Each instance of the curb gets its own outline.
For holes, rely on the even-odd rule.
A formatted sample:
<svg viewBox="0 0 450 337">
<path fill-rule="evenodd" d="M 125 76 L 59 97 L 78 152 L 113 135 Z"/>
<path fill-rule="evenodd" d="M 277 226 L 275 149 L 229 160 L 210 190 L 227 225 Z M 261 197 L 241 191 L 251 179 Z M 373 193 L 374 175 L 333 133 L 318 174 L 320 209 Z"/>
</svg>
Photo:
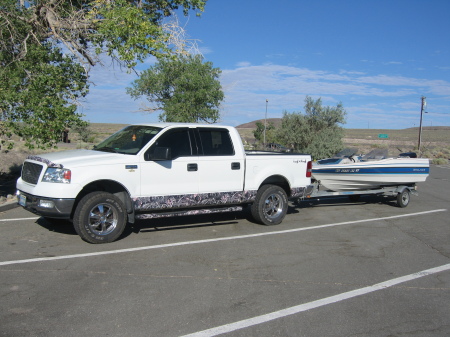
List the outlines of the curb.
<svg viewBox="0 0 450 337">
<path fill-rule="evenodd" d="M 5 203 L 1 204 L 0 205 L 0 212 L 4 212 L 15 208 L 19 207 L 19 206 L 16 200 L 12 200 L 14 201 L 9 201 Z"/>
</svg>

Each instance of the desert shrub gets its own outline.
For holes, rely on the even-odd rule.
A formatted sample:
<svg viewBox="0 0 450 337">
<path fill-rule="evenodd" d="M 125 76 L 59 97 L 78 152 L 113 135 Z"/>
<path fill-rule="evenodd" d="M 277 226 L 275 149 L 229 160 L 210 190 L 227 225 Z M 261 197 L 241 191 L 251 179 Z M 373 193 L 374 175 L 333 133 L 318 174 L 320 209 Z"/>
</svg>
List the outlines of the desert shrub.
<svg viewBox="0 0 450 337">
<path fill-rule="evenodd" d="M 444 165 L 449 163 L 450 162 L 446 159 L 442 158 L 436 158 L 432 160 L 432 164 L 439 165 Z"/>
<path fill-rule="evenodd" d="M 450 148 L 443 148 L 441 151 L 443 154 L 445 158 L 449 158 L 450 156 Z"/>
<path fill-rule="evenodd" d="M 281 124 L 275 131 L 275 136 L 276 142 L 281 144 L 296 151 L 309 153 L 314 159 L 325 158 L 329 157 L 339 151 L 344 147 L 342 140 L 344 134 L 344 130 L 340 124 L 345 124 L 345 117 L 346 113 L 341 102 L 334 107 L 328 106 L 323 106 L 320 98 L 315 100 L 308 96 L 305 98 L 305 113 L 296 112 L 292 113 L 284 112 Z"/>
<path fill-rule="evenodd" d="M 422 153 L 422 157 L 427 158 L 432 158 L 434 157 L 432 152 L 428 150 L 427 150 L 423 152 Z"/>
</svg>

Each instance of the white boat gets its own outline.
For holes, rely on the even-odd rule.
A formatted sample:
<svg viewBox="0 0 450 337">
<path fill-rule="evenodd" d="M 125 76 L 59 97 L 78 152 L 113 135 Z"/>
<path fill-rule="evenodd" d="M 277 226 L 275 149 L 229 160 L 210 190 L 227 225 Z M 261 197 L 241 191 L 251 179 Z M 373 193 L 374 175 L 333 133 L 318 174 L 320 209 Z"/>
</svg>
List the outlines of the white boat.
<svg viewBox="0 0 450 337">
<path fill-rule="evenodd" d="M 425 181 L 429 174 L 429 159 L 421 158 L 414 158 L 413 154 L 409 152 L 409 156 L 387 157 L 387 150 L 377 149 L 364 156 L 356 156 L 356 154 L 346 155 L 320 160 L 312 165 L 312 176 L 316 180 L 326 189 L 332 191 L 342 191 L 363 190 L 378 189 L 386 186 L 407 185 L 412 185 L 416 183 Z"/>
</svg>

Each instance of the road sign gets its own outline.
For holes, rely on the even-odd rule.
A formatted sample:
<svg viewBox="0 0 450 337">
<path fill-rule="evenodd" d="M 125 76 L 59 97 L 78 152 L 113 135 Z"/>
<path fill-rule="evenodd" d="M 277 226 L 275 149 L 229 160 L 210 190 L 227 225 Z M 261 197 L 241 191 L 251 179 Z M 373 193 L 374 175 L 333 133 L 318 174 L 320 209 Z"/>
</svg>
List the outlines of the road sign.
<svg viewBox="0 0 450 337">
<path fill-rule="evenodd" d="M 388 134 L 380 134 L 379 133 L 378 138 L 389 138 Z"/>
</svg>

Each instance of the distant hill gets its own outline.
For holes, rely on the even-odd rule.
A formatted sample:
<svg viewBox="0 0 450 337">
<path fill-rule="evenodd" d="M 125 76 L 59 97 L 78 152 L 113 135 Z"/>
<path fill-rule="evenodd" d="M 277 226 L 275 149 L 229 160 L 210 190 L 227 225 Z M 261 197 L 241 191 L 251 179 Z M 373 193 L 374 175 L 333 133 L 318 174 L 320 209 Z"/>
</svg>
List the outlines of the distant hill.
<svg viewBox="0 0 450 337">
<path fill-rule="evenodd" d="M 237 129 L 241 128 L 242 129 L 247 129 L 251 128 L 252 129 L 256 129 L 256 123 L 259 122 L 263 123 L 264 125 L 265 120 L 263 119 L 259 119 L 261 120 L 256 120 L 251 122 L 242 124 L 238 126 L 236 126 Z M 268 118 L 267 121 L 267 125 L 269 125 L 269 123 L 273 123 L 277 128 L 281 123 L 281 118 Z"/>
<path fill-rule="evenodd" d="M 261 120 L 257 120 L 250 122 L 246 123 L 236 126 L 237 129 L 256 129 L 256 122 L 260 122 L 264 124 L 265 119 L 259 119 Z M 422 130 L 427 130 L 431 131 L 432 130 L 440 131 L 445 130 L 449 130 L 450 132 L 450 126 L 424 126 L 423 125 Z M 281 118 L 268 118 L 267 121 L 267 125 L 272 122 L 277 128 L 281 123 Z M 419 127 L 411 127 L 413 128 L 399 129 L 400 130 L 405 130 L 412 131 L 416 130 L 419 131 Z M 371 129 L 367 129 L 363 128 L 365 129 L 354 129 L 357 130 L 369 130 Z M 386 131 L 390 131 L 387 128 Z M 351 130 L 353 129 L 349 129 L 347 130 Z"/>
</svg>

